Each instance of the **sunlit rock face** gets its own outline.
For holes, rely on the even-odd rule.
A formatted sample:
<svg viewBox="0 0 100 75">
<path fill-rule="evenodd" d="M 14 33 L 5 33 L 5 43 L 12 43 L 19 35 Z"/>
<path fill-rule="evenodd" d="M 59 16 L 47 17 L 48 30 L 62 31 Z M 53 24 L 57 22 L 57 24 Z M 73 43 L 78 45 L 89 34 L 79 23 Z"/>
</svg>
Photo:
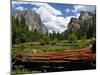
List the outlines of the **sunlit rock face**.
<svg viewBox="0 0 100 75">
<path fill-rule="evenodd" d="M 34 12 L 30 10 L 22 10 L 24 11 L 17 10 L 15 16 L 16 19 L 18 17 L 19 22 L 20 21 L 22 16 L 25 18 L 25 22 L 28 27 L 29 31 L 34 31 L 34 29 L 38 29 L 36 30 L 42 33 L 45 34 L 47 33 L 45 32 L 49 32 L 48 31 L 47 27 L 43 24 L 41 20 L 40 15 L 35 12 Z"/>
<path fill-rule="evenodd" d="M 68 28 L 68 30 L 74 31 L 78 29 L 80 29 L 80 27 L 85 27 L 87 31 L 87 29 L 91 26 L 95 24 L 92 23 L 96 20 L 95 19 L 96 16 L 90 12 L 80 12 L 80 14 L 79 18 L 72 18 L 74 17 L 71 18 L 67 28 Z"/>
<path fill-rule="evenodd" d="M 82 21 L 85 21 L 93 18 L 93 14 L 89 12 L 80 12 L 80 17 L 78 18 Z"/>
<path fill-rule="evenodd" d="M 71 19 L 68 25 L 68 30 L 72 30 L 73 31 L 80 28 L 79 19 L 75 18 L 71 18 Z"/>
</svg>

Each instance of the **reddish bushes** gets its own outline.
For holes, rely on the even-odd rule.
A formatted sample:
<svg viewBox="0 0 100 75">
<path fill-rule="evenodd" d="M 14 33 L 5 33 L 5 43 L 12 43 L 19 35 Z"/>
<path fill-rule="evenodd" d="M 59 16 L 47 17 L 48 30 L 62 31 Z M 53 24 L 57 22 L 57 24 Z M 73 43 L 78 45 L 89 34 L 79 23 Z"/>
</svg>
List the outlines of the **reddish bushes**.
<svg viewBox="0 0 100 75">
<path fill-rule="evenodd" d="M 23 56 L 24 61 L 27 62 L 56 62 L 54 63 L 58 62 L 60 63 L 63 62 L 76 61 L 84 60 L 82 61 L 90 61 L 95 60 L 95 54 L 92 54 L 91 49 L 89 48 L 83 48 L 83 49 L 69 50 L 67 50 L 59 52 L 52 52 L 38 53 L 34 53 L 28 54 Z"/>
</svg>

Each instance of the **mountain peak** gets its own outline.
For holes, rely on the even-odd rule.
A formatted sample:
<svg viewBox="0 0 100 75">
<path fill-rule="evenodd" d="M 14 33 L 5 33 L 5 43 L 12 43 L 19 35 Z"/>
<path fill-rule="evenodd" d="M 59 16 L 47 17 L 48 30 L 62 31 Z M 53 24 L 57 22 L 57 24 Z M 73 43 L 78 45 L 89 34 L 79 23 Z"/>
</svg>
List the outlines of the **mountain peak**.
<svg viewBox="0 0 100 75">
<path fill-rule="evenodd" d="M 87 12 L 84 11 L 80 12 L 79 20 L 80 19 L 82 21 L 89 20 L 87 19 L 92 19 L 93 18 L 93 14 L 91 12 Z"/>
<path fill-rule="evenodd" d="M 15 19 L 17 17 L 20 22 L 22 15 L 25 19 L 26 24 L 28 27 L 29 31 L 34 31 L 34 29 L 36 29 L 40 32 L 44 34 L 47 34 L 45 33 L 49 31 L 48 30 L 47 27 L 43 24 L 41 20 L 40 15 L 35 12 L 34 12 L 30 10 L 22 10 L 24 11 L 17 10 L 16 12 Z"/>
<path fill-rule="evenodd" d="M 68 26 L 68 30 L 74 31 L 75 30 L 80 29 L 81 24 L 85 22 L 86 21 L 91 22 L 92 24 L 94 16 L 91 12 L 87 12 L 83 11 L 79 13 L 81 14 L 80 15 L 79 18 L 71 18 L 69 23 Z M 91 24 L 88 24 L 84 26 L 86 26 L 87 29 Z"/>
</svg>

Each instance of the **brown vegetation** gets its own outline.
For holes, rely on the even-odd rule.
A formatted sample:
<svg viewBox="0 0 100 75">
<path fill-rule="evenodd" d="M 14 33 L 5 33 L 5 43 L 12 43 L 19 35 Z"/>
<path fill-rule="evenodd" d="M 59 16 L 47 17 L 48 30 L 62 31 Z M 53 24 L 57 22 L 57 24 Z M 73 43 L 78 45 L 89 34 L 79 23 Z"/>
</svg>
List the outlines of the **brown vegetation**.
<svg viewBox="0 0 100 75">
<path fill-rule="evenodd" d="M 23 60 L 23 62 L 43 62 L 47 63 L 52 62 L 57 63 L 55 62 L 60 63 L 64 62 L 77 61 L 91 61 L 95 60 L 95 57 L 96 55 L 92 53 L 90 48 L 83 48 L 81 49 L 70 50 L 66 50 L 59 52 L 52 52 L 38 53 L 24 54 L 22 55 L 21 60 Z"/>
</svg>

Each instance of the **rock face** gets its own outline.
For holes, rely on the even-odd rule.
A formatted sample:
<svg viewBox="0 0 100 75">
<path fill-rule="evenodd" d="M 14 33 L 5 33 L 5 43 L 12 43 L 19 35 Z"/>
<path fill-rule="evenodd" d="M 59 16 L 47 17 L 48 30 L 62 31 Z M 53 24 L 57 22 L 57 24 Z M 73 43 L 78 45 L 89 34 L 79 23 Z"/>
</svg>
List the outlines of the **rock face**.
<svg viewBox="0 0 100 75">
<path fill-rule="evenodd" d="M 95 18 L 93 14 L 89 12 L 80 12 L 80 14 L 79 18 L 71 18 L 71 19 L 68 25 L 67 29 L 73 31 L 78 30 L 76 29 L 80 29 L 80 27 L 85 27 L 86 29 L 90 27 L 92 25 L 93 25 L 94 18 Z M 85 23 L 87 24 L 84 24 Z M 82 26 L 83 25 L 85 26 Z"/>
<path fill-rule="evenodd" d="M 79 19 L 75 18 L 71 18 L 70 23 L 68 25 L 68 30 L 72 30 L 73 31 L 80 28 L 79 21 Z"/>
<path fill-rule="evenodd" d="M 40 15 L 30 10 L 18 11 L 20 10 L 16 11 L 15 18 L 18 17 L 19 22 L 21 19 L 21 17 L 22 15 L 25 19 L 26 24 L 28 27 L 29 31 L 34 31 L 34 29 L 38 29 L 36 30 L 44 34 L 46 34 L 47 31 L 48 33 L 48 29 L 46 27 L 41 21 Z"/>
<path fill-rule="evenodd" d="M 81 12 L 79 18 L 81 21 L 85 21 L 93 18 L 93 14 L 89 12 Z"/>
</svg>

